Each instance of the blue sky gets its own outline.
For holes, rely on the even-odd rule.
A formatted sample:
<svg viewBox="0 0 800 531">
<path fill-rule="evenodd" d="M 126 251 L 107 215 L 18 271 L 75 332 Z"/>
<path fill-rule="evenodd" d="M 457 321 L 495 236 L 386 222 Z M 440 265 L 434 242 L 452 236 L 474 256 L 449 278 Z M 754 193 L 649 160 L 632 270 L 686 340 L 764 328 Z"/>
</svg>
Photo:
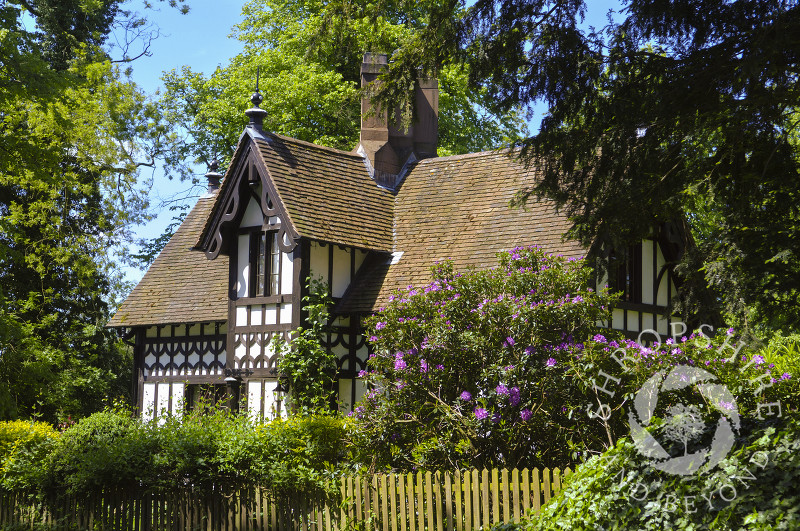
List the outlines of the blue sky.
<svg viewBox="0 0 800 531">
<path fill-rule="evenodd" d="M 229 37 L 231 27 L 239 21 L 244 0 L 187 0 L 191 11 L 184 16 L 163 2 L 154 2 L 157 11 L 147 11 L 148 18 L 159 26 L 162 35 L 152 43 L 150 57 L 142 57 L 134 62 L 132 79 L 149 94 L 154 94 L 162 86 L 161 77 L 163 72 L 187 65 L 194 71 L 210 75 L 218 65 L 227 63 L 229 59 L 242 50 L 241 42 Z M 177 195 L 185 194 L 191 185 L 168 180 L 156 169 L 150 202 L 155 206 Z M 586 23 L 601 27 L 607 22 L 605 16 L 609 9 L 619 10 L 619 0 L 587 0 L 588 10 Z M 136 236 L 144 238 L 152 238 L 161 234 L 174 214 L 165 209 L 155 219 L 145 225 L 136 228 Z M 125 271 L 127 280 L 138 282 L 144 272 L 128 267 Z M 546 109 L 541 106 L 533 111 L 540 116 Z M 538 118 L 531 123 L 531 130 L 538 128 Z M 249 89 L 243 91 L 243 98 L 249 98 Z M 130 5 L 141 5 L 139 1 Z"/>
</svg>

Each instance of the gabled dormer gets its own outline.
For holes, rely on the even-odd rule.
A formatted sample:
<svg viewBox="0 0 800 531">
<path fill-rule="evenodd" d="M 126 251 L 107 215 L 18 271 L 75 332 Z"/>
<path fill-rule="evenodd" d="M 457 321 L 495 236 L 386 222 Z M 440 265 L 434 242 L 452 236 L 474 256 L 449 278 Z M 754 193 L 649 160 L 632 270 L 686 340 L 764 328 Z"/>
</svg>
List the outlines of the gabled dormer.
<svg viewBox="0 0 800 531">
<path fill-rule="evenodd" d="M 291 332 L 302 324 L 302 302 L 309 278 L 320 279 L 328 285 L 335 301 L 344 295 L 368 255 L 389 256 L 392 246 L 393 193 L 375 185 L 361 155 L 315 145 L 263 131 L 259 95 L 253 95 L 254 107 L 247 111 L 250 121 L 240 140 L 207 222 L 194 247 L 212 261 L 227 256 L 229 267 L 227 347 L 230 354 L 226 367 L 228 377 L 240 380 L 246 389 L 248 406 L 254 414 L 266 414 L 273 405 L 279 404 L 277 357 L 272 340 L 276 335 L 288 340 Z M 352 376 L 365 367 L 367 348 L 358 330 L 358 323 L 347 316 L 340 316 L 329 335 L 328 346 L 339 358 L 342 400 L 348 408 L 353 400 Z"/>
</svg>

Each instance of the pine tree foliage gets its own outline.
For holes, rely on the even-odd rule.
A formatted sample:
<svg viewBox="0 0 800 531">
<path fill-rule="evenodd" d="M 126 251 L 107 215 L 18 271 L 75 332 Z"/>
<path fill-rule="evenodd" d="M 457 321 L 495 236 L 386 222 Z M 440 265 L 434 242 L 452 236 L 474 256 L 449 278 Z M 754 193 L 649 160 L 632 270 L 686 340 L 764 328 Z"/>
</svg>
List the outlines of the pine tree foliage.
<svg viewBox="0 0 800 531">
<path fill-rule="evenodd" d="M 529 184 L 519 195 L 520 204 L 535 194 L 554 198 L 574 220 L 573 234 L 587 244 L 598 240 L 620 248 L 647 235 L 652 227 L 668 221 L 687 220 L 697 248 L 685 254 L 679 268 L 684 274 L 683 309 L 697 311 L 710 300 L 702 295 L 707 287 L 713 288 L 728 317 L 752 329 L 796 329 L 800 322 L 800 212 L 800 154 L 798 145 L 800 52 L 800 4 L 785 0 L 639 0 L 623 2 L 619 13 L 604 28 L 585 28 L 581 24 L 587 5 L 583 0 L 478 0 L 467 9 L 461 1 L 442 2 L 418 37 L 396 53 L 380 97 L 386 103 L 407 100 L 407 82 L 421 70 L 427 75 L 454 64 L 468 65 L 471 83 L 484 88 L 498 111 L 543 100 L 550 107 L 539 134 L 518 144 L 525 161 L 542 169 L 543 179 Z"/>
</svg>

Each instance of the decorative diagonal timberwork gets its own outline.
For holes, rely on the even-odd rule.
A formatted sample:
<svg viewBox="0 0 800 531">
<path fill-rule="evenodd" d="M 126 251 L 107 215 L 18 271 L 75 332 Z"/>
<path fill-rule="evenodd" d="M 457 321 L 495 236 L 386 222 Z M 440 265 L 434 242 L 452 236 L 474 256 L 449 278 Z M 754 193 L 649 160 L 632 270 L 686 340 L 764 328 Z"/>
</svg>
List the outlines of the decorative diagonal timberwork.
<svg viewBox="0 0 800 531">
<path fill-rule="evenodd" d="M 220 322 L 212 324 L 162 326 L 150 328 L 150 337 L 145 337 L 142 341 L 142 350 L 144 377 L 170 377 L 193 376 L 222 375 L 226 364 L 226 335 Z"/>
</svg>

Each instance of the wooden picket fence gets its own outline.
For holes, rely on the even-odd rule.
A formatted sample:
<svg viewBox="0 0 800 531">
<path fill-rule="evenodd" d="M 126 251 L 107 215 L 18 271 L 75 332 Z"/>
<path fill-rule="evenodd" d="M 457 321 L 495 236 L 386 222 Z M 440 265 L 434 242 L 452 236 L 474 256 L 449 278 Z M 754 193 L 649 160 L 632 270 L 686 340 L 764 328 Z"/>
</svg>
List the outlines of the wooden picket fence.
<svg viewBox="0 0 800 531">
<path fill-rule="evenodd" d="M 471 531 L 502 522 L 518 522 L 528 511 L 536 511 L 561 489 L 562 481 L 572 471 L 546 468 L 542 471 L 494 469 L 410 474 L 378 474 L 370 476 L 346 476 L 341 479 L 338 496 L 326 499 L 312 494 L 278 498 L 261 488 L 216 488 L 210 492 L 198 493 L 189 488 L 164 491 L 129 489 L 108 490 L 100 494 L 85 496 L 58 496 L 44 502 L 33 502 L 18 494 L 0 491 L 0 528 L 22 525 L 29 529 L 126 530 L 213 530 L 236 531 L 255 530 L 292 531 Z"/>
</svg>

